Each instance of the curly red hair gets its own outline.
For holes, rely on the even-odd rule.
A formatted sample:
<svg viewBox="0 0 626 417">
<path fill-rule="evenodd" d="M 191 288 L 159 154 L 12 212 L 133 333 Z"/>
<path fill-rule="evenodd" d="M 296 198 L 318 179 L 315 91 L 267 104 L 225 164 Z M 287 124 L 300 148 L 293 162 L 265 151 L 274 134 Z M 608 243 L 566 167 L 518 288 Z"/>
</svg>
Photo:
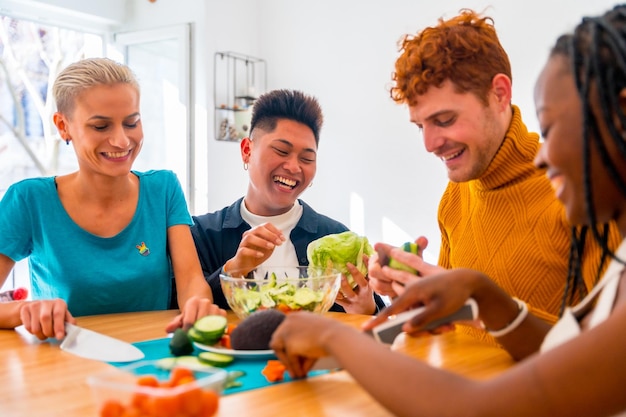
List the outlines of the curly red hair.
<svg viewBox="0 0 626 417">
<path fill-rule="evenodd" d="M 396 62 L 393 77 L 395 84 L 390 90 L 391 98 L 397 102 L 412 105 L 416 104 L 419 96 L 424 94 L 431 86 L 440 87 L 444 81 L 450 79 L 459 93 L 470 92 L 476 95 L 483 103 L 487 104 L 487 94 L 491 87 L 492 80 L 495 75 L 501 73 L 512 79 L 510 63 L 508 56 L 500 43 L 493 25 L 493 18 L 484 17 L 469 9 L 462 9 L 459 15 L 446 21 L 440 18 L 437 26 L 426 28 L 416 35 L 406 35 L 401 42 L 400 55 Z"/>
</svg>

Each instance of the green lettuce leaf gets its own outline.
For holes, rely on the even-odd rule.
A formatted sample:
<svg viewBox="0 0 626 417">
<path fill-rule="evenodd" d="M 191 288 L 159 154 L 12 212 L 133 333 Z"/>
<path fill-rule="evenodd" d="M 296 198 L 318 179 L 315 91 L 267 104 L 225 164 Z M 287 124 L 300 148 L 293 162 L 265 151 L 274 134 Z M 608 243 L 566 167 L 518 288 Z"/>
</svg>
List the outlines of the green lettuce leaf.
<svg viewBox="0 0 626 417">
<path fill-rule="evenodd" d="M 327 235 L 309 243 L 307 250 L 307 256 L 310 266 L 324 268 L 333 268 L 341 272 L 352 286 L 356 285 L 346 266 L 348 262 L 356 266 L 363 275 L 367 275 L 367 266 L 363 261 L 363 254 L 371 255 L 374 251 L 367 238 L 350 231 L 340 233 Z"/>
</svg>

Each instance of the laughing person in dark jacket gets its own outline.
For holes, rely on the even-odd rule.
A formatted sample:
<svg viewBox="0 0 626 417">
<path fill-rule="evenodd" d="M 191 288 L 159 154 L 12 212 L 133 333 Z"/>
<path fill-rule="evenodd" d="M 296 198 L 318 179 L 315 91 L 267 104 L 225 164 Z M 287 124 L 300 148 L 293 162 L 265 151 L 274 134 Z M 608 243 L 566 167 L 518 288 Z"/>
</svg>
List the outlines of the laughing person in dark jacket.
<svg viewBox="0 0 626 417">
<path fill-rule="evenodd" d="M 241 271 L 245 274 L 262 265 L 308 265 L 307 248 L 309 243 L 323 236 L 346 231 L 347 227 L 341 223 L 316 212 L 308 205 L 298 198 L 311 184 L 316 172 L 317 150 L 323 119 L 321 108 L 315 98 L 293 90 L 275 90 L 261 96 L 254 104 L 249 137 L 244 138 L 240 145 L 243 168 L 249 172 L 250 179 L 246 196 L 219 211 L 195 217 L 192 232 L 205 276 L 212 289 L 215 303 L 224 308 L 229 308 L 221 288 L 219 275 L 224 272 Z M 348 269 L 357 285 L 353 288 L 342 275 L 341 290 L 331 310 L 363 314 L 373 314 L 385 305 L 382 299 L 374 293 L 364 275 L 353 265 L 349 264 Z"/>
</svg>

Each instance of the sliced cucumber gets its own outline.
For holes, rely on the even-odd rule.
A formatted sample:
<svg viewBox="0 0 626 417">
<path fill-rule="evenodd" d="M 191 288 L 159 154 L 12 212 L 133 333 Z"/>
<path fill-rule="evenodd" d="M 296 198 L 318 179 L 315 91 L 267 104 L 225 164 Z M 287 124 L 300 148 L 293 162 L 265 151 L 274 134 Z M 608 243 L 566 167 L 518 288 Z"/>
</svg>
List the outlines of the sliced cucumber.
<svg viewBox="0 0 626 417">
<path fill-rule="evenodd" d="M 198 356 L 199 361 L 206 364 L 218 367 L 224 367 L 230 365 L 234 360 L 234 356 L 219 353 L 211 352 L 201 352 Z"/>
<path fill-rule="evenodd" d="M 293 297 L 293 302 L 305 308 L 311 304 L 317 303 L 318 299 L 316 292 L 307 287 L 303 287 L 298 289 L 295 293 Z"/>
<path fill-rule="evenodd" d="M 204 344 L 204 340 L 202 336 L 203 335 L 200 335 L 194 327 L 193 327 L 189 329 L 187 334 L 189 338 L 191 341 Z"/>
<path fill-rule="evenodd" d="M 198 339 L 202 340 L 204 344 L 214 344 L 222 337 L 226 330 L 228 322 L 225 316 L 209 315 L 199 319 L 195 322 L 193 327 L 194 331 L 194 340 L 198 341 Z"/>
<path fill-rule="evenodd" d="M 215 368 L 206 363 L 201 362 L 196 356 L 181 356 L 177 357 L 169 357 L 161 359 L 155 362 L 155 366 L 160 369 L 167 370 L 171 370 L 176 366 L 180 366 L 188 368 L 194 370 L 203 370 L 212 369 Z"/>
<path fill-rule="evenodd" d="M 261 305 L 266 308 L 271 308 L 275 307 L 276 303 L 274 299 L 266 292 L 261 292 Z"/>
<path fill-rule="evenodd" d="M 192 327 L 188 332 L 188 336 L 191 341 L 194 342 L 205 345 L 213 345 L 219 342 L 222 337 L 212 337 L 214 336 L 207 337 L 205 335 L 198 332 Z"/>
<path fill-rule="evenodd" d="M 261 294 L 252 290 L 248 291 L 240 288 L 235 288 L 233 293 L 235 302 L 242 307 L 245 311 L 252 312 L 256 310 L 261 304 Z"/>
</svg>

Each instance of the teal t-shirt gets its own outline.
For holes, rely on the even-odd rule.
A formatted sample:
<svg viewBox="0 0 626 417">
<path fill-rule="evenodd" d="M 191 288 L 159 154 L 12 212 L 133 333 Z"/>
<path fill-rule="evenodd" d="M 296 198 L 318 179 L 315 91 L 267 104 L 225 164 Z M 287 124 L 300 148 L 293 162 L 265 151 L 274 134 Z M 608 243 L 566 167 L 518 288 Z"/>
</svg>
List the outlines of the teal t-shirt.
<svg viewBox="0 0 626 417">
<path fill-rule="evenodd" d="M 139 198 L 135 214 L 130 223 L 118 235 L 108 238 L 98 237 L 79 227 L 69 216 L 61 204 L 53 177 L 27 179 L 12 185 L 0 202 L 0 252 L 17 262 L 28 256 L 33 299 L 61 298 L 67 302 L 69 310 L 74 316 L 168 309 L 171 292 L 171 267 L 167 247 L 167 229 L 175 225 L 192 223 L 180 184 L 172 171 L 158 170 L 143 173 L 132 171 L 139 179 Z"/>
</svg>

